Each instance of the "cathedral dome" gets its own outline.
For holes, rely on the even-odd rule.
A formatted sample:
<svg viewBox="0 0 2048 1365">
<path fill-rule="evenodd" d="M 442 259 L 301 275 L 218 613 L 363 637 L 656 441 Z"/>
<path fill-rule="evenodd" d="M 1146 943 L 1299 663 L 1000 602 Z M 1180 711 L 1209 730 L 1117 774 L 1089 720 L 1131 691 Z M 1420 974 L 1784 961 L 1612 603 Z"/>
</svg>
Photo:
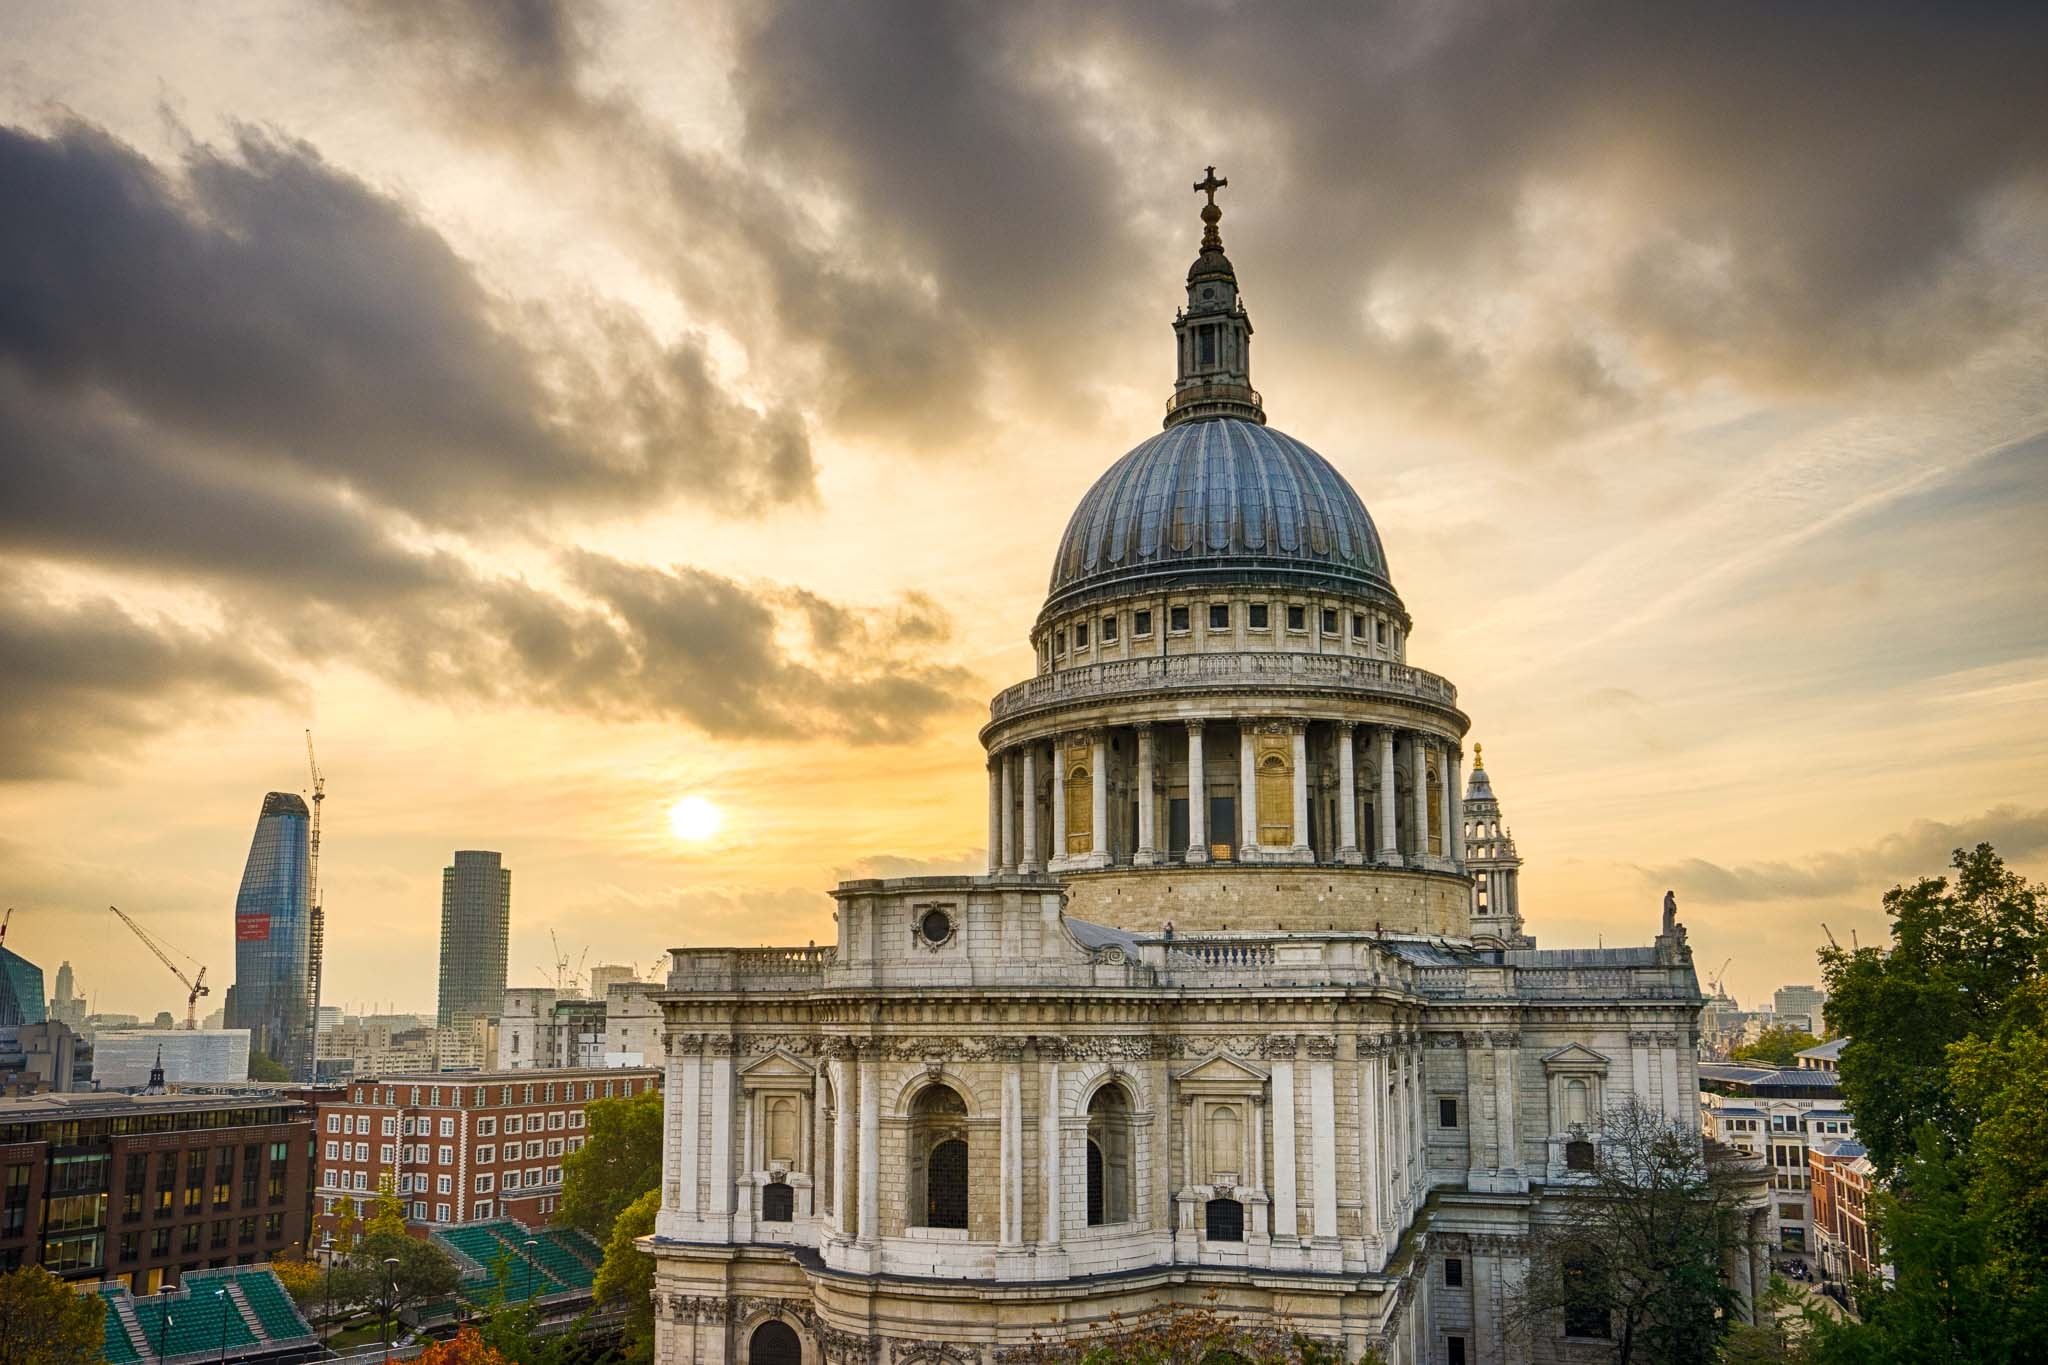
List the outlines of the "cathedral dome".
<svg viewBox="0 0 2048 1365">
<path fill-rule="evenodd" d="M 1079 503 L 1062 537 L 1053 567 L 1046 611 L 1108 588 L 1122 593 L 1175 582 L 1263 579 L 1364 593 L 1395 599 L 1380 537 L 1364 505 L 1344 477 L 1310 446 L 1269 427 L 1239 418 L 1222 417 L 1176 424 L 1138 445 L 1106 471 Z"/>
</svg>

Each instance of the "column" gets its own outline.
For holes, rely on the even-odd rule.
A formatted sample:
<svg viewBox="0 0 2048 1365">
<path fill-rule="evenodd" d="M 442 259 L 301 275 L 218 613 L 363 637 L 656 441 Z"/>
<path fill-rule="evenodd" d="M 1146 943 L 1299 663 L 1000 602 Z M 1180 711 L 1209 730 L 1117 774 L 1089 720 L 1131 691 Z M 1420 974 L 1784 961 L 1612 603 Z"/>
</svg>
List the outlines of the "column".
<svg viewBox="0 0 2048 1365">
<path fill-rule="evenodd" d="M 878 1064 L 871 1053 L 864 1053 L 860 1059 L 858 1212 L 857 1234 L 859 1242 L 872 1246 L 878 1238 L 879 1122 Z"/>
<path fill-rule="evenodd" d="M 1361 863 L 1362 857 L 1359 846 L 1358 809 L 1355 756 L 1354 728 L 1350 722 L 1343 722 L 1339 727 L 1340 800 L 1338 861 L 1350 864 Z"/>
<path fill-rule="evenodd" d="M 1383 865 L 1400 866 L 1402 861 L 1398 848 L 1397 793 L 1395 778 L 1394 736 L 1391 728 L 1383 726 L 1378 729 L 1379 751 L 1379 793 L 1377 808 L 1381 829 L 1375 859 Z"/>
<path fill-rule="evenodd" d="M 1001 841 L 1002 849 L 1001 870 L 1007 874 L 1017 871 L 1017 832 L 1015 786 L 1015 758 L 1013 752 L 1007 751 L 1001 756 Z"/>
<path fill-rule="evenodd" d="M 1454 779 L 1452 771 L 1451 748 L 1445 744 L 1439 759 L 1442 781 L 1439 804 L 1439 818 L 1443 829 L 1442 854 L 1447 866 L 1453 862 L 1458 836 L 1458 830 L 1452 819 Z"/>
<path fill-rule="evenodd" d="M 1461 755 L 1453 748 L 1446 754 L 1447 790 L 1450 796 L 1449 843 L 1450 856 L 1459 868 L 1463 867 L 1465 856 L 1463 822 L 1463 803 L 1461 767 Z"/>
<path fill-rule="evenodd" d="M 1291 1060 L 1273 1060 L 1271 1072 L 1273 1147 L 1272 1236 L 1293 1240 L 1298 1237 L 1295 1111 L 1293 1088 L 1293 1064 Z"/>
<path fill-rule="evenodd" d="M 1311 1168 L 1313 1184 L 1312 1229 L 1316 1239 L 1334 1244 L 1337 1237 L 1337 1170 L 1334 1097 L 1334 1060 L 1312 1058 L 1309 1064 L 1312 1132 L 1311 1137 Z"/>
<path fill-rule="evenodd" d="M 711 1115 L 709 1216 L 715 1219 L 725 1218 L 732 1212 L 734 1188 L 732 1118 L 733 1060 L 724 1055 L 710 1058 Z"/>
<path fill-rule="evenodd" d="M 1024 746 L 1021 755 L 1020 817 L 1021 821 L 1021 871 L 1027 874 L 1039 871 L 1037 842 L 1038 830 L 1035 759 L 1037 745 L 1033 743 Z"/>
<path fill-rule="evenodd" d="M 677 1211 L 694 1219 L 699 1209 L 699 1137 L 701 1129 L 701 1057 L 693 1052 L 682 1057 L 680 1081 L 680 1104 L 676 1121 L 681 1131 L 681 1146 L 679 1165 Z"/>
<path fill-rule="evenodd" d="M 1412 773 L 1413 866 L 1428 866 L 1428 840 L 1427 836 L 1428 808 L 1427 782 L 1428 768 L 1428 754 L 1424 737 L 1418 733 L 1411 735 Z"/>
<path fill-rule="evenodd" d="M 1186 722 L 1188 742 L 1189 844 L 1184 859 L 1190 863 L 1205 863 L 1209 860 L 1206 782 L 1203 740 L 1204 722 L 1198 718 Z"/>
<path fill-rule="evenodd" d="M 839 1238 L 851 1237 L 858 1213 L 849 1206 L 856 1196 L 858 1181 L 849 1179 L 853 1134 L 857 1121 L 857 1105 L 848 1102 L 853 1098 L 851 1092 L 852 1068 L 842 1059 L 835 1058 L 830 1062 L 833 1114 L 833 1138 L 831 1202 L 832 1220 Z"/>
<path fill-rule="evenodd" d="M 1139 752 L 1138 795 L 1138 828 L 1133 863 L 1137 866 L 1150 866 L 1157 862 L 1155 799 L 1154 789 L 1156 764 L 1154 727 L 1148 722 L 1140 722 L 1136 727 Z"/>
<path fill-rule="evenodd" d="M 1043 1208 L 1043 1243 L 1056 1247 L 1062 1240 L 1062 1201 L 1065 1183 L 1061 1172 L 1060 1111 L 1060 1065 L 1056 1059 L 1045 1058 L 1041 1051 L 1041 1069 L 1045 1082 L 1041 1101 L 1040 1144 L 1042 1161 L 1041 1178 L 1041 1196 Z"/>
<path fill-rule="evenodd" d="M 1066 837 L 1065 754 L 1063 736 L 1056 734 L 1052 737 L 1052 772 L 1049 867 L 1062 867 L 1069 854 Z"/>
<path fill-rule="evenodd" d="M 1361 1038 L 1358 1079 L 1360 1126 L 1360 1185 L 1362 1201 L 1362 1220 L 1369 1264 L 1377 1269 L 1382 1237 L 1384 1166 L 1380 1111 L 1384 1082 L 1381 1076 L 1379 1055 L 1376 1046 Z"/>
<path fill-rule="evenodd" d="M 1000 761 L 991 754 L 988 765 L 989 777 L 988 842 L 988 872 L 990 876 L 997 875 L 1001 869 L 1001 811 L 1002 791 Z"/>
<path fill-rule="evenodd" d="M 1309 839 L 1308 783 L 1306 757 L 1306 721 L 1291 722 L 1293 777 L 1292 813 L 1293 819 L 1292 852 L 1312 855 Z"/>
<path fill-rule="evenodd" d="M 1096 730 L 1093 734 L 1091 766 L 1092 804 L 1091 856 L 1099 866 L 1109 862 L 1107 761 L 1108 743 L 1106 730 Z"/>
<path fill-rule="evenodd" d="M 1254 722 L 1242 719 L 1239 723 L 1240 745 L 1240 795 L 1239 799 L 1240 831 L 1240 857 L 1257 851 L 1259 834 L 1257 816 Z"/>
<path fill-rule="evenodd" d="M 1002 1078 L 1000 1120 L 999 1183 L 999 1241 L 1006 1246 L 1014 1246 L 1022 1242 L 1022 1178 L 1023 1174 L 1022 1131 L 1021 1066 L 1017 1060 L 1005 1061 Z"/>
</svg>

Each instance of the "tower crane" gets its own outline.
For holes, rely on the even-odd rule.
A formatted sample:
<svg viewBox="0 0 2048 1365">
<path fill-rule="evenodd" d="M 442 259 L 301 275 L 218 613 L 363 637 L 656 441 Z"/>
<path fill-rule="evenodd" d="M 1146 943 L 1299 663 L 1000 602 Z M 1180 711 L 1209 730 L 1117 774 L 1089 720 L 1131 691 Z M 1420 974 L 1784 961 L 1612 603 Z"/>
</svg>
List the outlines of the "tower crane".
<svg viewBox="0 0 2048 1365">
<path fill-rule="evenodd" d="M 180 954 L 199 967 L 195 977 L 188 977 L 172 959 L 164 944 L 118 907 L 109 905 L 109 909 L 145 944 L 188 990 L 187 1012 L 184 1029 L 193 1032 L 197 1028 L 196 1002 L 199 997 L 210 994 L 210 989 L 205 983 L 206 967 L 180 951 Z"/>
<path fill-rule="evenodd" d="M 1727 967 L 1732 964 L 1732 955 L 1713 973 L 1707 978 L 1716 996 L 1725 995 L 1725 989 L 1723 984 Z"/>
<path fill-rule="evenodd" d="M 305 731 L 307 756 L 312 784 L 308 852 L 308 994 L 306 1020 L 307 1037 L 306 1056 L 311 1059 L 317 1056 L 318 1024 L 324 953 L 324 909 L 319 884 L 319 869 L 321 849 L 321 813 L 324 800 L 324 774 L 318 769 L 311 729 Z"/>
</svg>

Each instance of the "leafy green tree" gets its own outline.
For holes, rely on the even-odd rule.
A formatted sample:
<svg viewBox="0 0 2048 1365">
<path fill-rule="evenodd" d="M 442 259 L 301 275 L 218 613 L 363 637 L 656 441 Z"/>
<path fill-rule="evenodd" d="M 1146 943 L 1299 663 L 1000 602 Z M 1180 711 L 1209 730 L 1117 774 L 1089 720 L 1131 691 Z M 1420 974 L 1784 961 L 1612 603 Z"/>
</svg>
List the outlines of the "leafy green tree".
<svg viewBox="0 0 2048 1365">
<path fill-rule="evenodd" d="M 79 1293 L 39 1266 L 25 1266 L 0 1275 L 0 1361 L 7 1365 L 97 1365 L 102 1359 L 106 1306 L 95 1296 Z"/>
<path fill-rule="evenodd" d="M 1587 1182 L 1567 1193 L 1566 1216 L 1532 1225 L 1530 1269 L 1508 1304 L 1509 1331 L 1533 1344 L 1565 1335 L 1608 1337 L 1616 1364 L 1709 1365 L 1739 1300 L 1722 1276 L 1722 1266 L 1733 1249 L 1747 1247 L 1745 1228 L 1755 1179 L 1733 1167 L 1710 1162 L 1698 1131 L 1665 1118 L 1632 1097 L 1605 1113 Z"/>
<path fill-rule="evenodd" d="M 1733 1048 L 1729 1055 L 1731 1061 L 1749 1061 L 1767 1065 L 1787 1067 L 1796 1065 L 1798 1052 L 1817 1046 L 1822 1041 L 1810 1033 L 1789 1026 L 1775 1025 L 1762 1031 L 1754 1042 Z"/>
<path fill-rule="evenodd" d="M 332 1270 L 332 1292 L 335 1301 L 375 1311 L 381 1317 L 394 1316 L 406 1309 L 451 1295 L 457 1287 L 460 1273 L 452 1260 L 437 1246 L 402 1232 L 373 1231 L 364 1237 L 347 1263 Z M 395 1259 L 395 1267 L 386 1264 Z"/>
<path fill-rule="evenodd" d="M 1833 945 L 1819 954 L 1829 993 L 1825 1017 L 1832 1032 L 1849 1038 L 1839 1062 L 1843 1094 L 1856 1119 L 1857 1135 L 1881 1173 L 1890 1176 L 1917 1150 L 1916 1129 L 1931 1122 L 1952 1151 L 1969 1144 L 1975 1117 L 1963 1109 L 1949 1077 L 1949 1046 L 1972 1036 L 1994 1037 L 2009 1007 L 2048 965 L 2048 924 L 2044 924 L 2044 890 L 2007 869 L 1988 843 L 1953 855 L 1954 880 L 1928 877 L 1885 893 L 1883 904 L 1892 922 L 1892 945 L 1845 950 Z"/>
<path fill-rule="evenodd" d="M 591 1101 L 587 1107 L 588 1136 L 583 1147 L 563 1158 L 564 1188 L 556 1220 L 582 1229 L 602 1244 L 609 1242 L 615 1218 L 628 1206 L 661 1183 L 663 1108 L 659 1091 L 649 1091 L 637 1096 Z"/>
<path fill-rule="evenodd" d="M 406 1236 L 406 1217 L 404 1204 L 395 1193 L 395 1177 L 387 1171 L 379 1179 L 377 1194 L 372 1202 L 364 1228 L 365 1239 L 382 1235 Z"/>
<path fill-rule="evenodd" d="M 259 1051 L 251 1050 L 248 1067 L 248 1080 L 265 1082 L 288 1082 L 292 1079 L 289 1070 L 277 1061 Z"/>
<path fill-rule="evenodd" d="M 336 1220 L 331 1248 L 333 1255 L 342 1258 L 349 1256 L 353 1251 L 361 1232 L 361 1222 L 356 1201 L 351 1196 L 343 1195 L 336 1205 Z"/>
<path fill-rule="evenodd" d="M 659 1187 L 647 1191 L 621 1211 L 614 1221 L 593 1289 L 598 1303 L 623 1305 L 625 1316 L 621 1353 L 627 1361 L 639 1365 L 652 1358 L 654 1318 L 653 1308 L 654 1260 L 636 1247 L 635 1239 L 653 1233 L 660 1202 Z"/>
</svg>

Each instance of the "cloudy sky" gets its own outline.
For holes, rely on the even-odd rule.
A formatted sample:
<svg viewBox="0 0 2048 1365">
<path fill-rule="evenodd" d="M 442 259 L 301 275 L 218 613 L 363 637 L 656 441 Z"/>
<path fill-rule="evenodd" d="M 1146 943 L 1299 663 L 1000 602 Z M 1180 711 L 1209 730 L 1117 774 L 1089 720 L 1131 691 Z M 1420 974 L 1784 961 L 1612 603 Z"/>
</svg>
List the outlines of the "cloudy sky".
<svg viewBox="0 0 2048 1365">
<path fill-rule="evenodd" d="M 979 866 L 987 790 L 974 733 L 990 694 L 1031 669 L 1026 636 L 1066 514 L 1102 468 L 1157 427 L 1203 164 L 1230 177 L 1223 230 L 1260 332 L 1258 375 L 1272 421 L 1328 455 L 1367 501 L 1416 624 L 1410 659 L 1456 681 L 1524 854 L 1530 928 L 1549 946 L 1646 941 L 1673 885 L 1704 969 L 1722 961 L 1739 998 L 1810 978 L 1819 930 L 1881 932 L 1880 892 L 1986 837 L 2035 874 L 2048 868 L 2048 10 L 2018 5 L 1156 5 L 40 4 L 11 0 L 0 14 L 0 899 L 18 908 L 8 943 L 51 970 L 68 957 L 97 1008 L 153 1012 L 182 994 L 103 909 L 118 902 L 230 980 L 232 899 L 262 793 L 305 788 L 304 727 L 327 769 L 328 1001 L 433 1006 L 440 869 L 458 846 L 501 849 L 514 870 L 513 981 L 538 985 L 553 950 L 648 967 L 671 944 L 829 940 L 836 877 Z M 715 838 L 676 840 L 667 809 L 694 794 L 725 811 Z"/>
</svg>

